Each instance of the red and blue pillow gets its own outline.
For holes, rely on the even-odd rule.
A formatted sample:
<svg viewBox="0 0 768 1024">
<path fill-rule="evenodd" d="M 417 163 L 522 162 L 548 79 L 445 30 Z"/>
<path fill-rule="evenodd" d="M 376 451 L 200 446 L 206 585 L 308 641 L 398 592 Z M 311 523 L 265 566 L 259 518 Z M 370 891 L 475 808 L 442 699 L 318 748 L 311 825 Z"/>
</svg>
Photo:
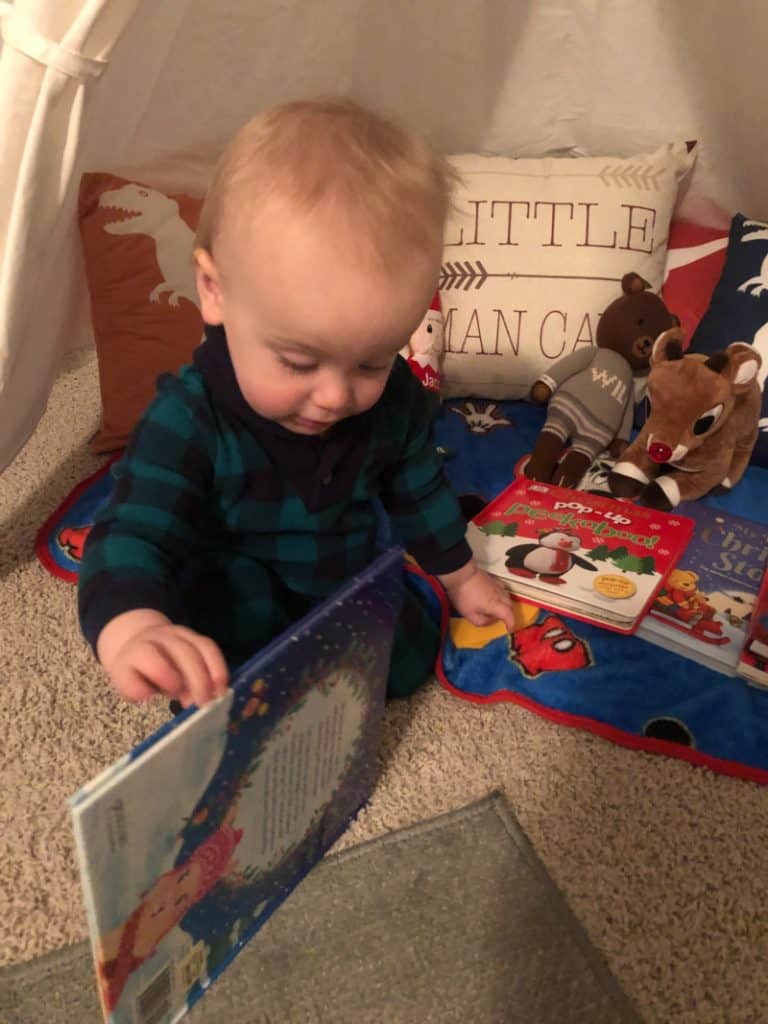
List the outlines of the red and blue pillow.
<svg viewBox="0 0 768 1024">
<path fill-rule="evenodd" d="M 670 228 L 664 284 L 660 294 L 668 309 L 678 317 L 688 345 L 707 309 L 725 263 L 730 217 L 723 214 L 724 227 L 707 226 L 682 220 L 673 220 Z"/>
<path fill-rule="evenodd" d="M 692 338 L 690 351 L 708 354 L 722 350 L 735 341 L 754 345 L 763 357 L 763 365 L 758 379 L 763 389 L 768 370 L 768 224 L 739 214 L 732 219 L 724 267 L 708 307 Z M 768 397 L 764 388 L 759 437 L 752 456 L 751 463 L 768 468 Z"/>
</svg>

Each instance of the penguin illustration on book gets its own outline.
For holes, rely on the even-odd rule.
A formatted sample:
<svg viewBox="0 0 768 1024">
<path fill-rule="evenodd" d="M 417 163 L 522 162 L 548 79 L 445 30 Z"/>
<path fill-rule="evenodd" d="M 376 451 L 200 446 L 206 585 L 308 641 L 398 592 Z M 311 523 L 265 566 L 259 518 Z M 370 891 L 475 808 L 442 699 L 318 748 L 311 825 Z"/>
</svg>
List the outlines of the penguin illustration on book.
<svg viewBox="0 0 768 1024">
<path fill-rule="evenodd" d="M 596 567 L 585 559 L 574 554 L 581 546 L 580 540 L 576 535 L 563 530 L 554 530 L 540 534 L 539 542 L 514 546 L 507 550 L 505 566 L 510 574 L 531 578 L 537 577 L 544 582 L 563 585 L 566 581 L 560 578 L 575 565 L 590 571 L 597 571 Z"/>
</svg>

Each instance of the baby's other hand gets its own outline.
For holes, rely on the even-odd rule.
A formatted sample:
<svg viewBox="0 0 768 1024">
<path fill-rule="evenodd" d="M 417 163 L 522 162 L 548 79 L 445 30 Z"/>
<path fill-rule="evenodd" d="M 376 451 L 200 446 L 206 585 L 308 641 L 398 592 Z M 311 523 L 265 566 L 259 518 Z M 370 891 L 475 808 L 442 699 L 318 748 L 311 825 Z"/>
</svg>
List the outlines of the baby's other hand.
<svg viewBox="0 0 768 1024">
<path fill-rule="evenodd" d="M 117 691 L 126 699 L 136 701 L 149 699 L 159 693 L 179 700 L 184 707 L 193 703 L 200 706 L 225 693 L 228 681 L 228 669 L 222 653 L 214 641 L 185 627 L 173 624 L 164 615 L 151 610 L 137 609 L 119 615 L 103 628 L 97 643 L 98 657 Z"/>
<path fill-rule="evenodd" d="M 451 602 L 456 610 L 475 626 L 490 625 L 500 620 L 504 623 L 509 632 L 515 632 L 516 626 L 513 597 L 502 582 L 478 567 L 475 563 L 471 562 L 461 570 L 441 578 Z"/>
</svg>

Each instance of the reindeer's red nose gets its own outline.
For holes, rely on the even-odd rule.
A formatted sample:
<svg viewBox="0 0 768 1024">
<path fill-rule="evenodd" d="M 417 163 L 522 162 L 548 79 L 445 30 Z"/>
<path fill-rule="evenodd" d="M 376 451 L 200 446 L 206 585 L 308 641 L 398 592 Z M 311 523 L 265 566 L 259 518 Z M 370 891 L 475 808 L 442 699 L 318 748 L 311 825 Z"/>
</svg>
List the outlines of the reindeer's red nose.
<svg viewBox="0 0 768 1024">
<path fill-rule="evenodd" d="M 667 445 L 661 442 L 653 442 L 648 448 L 648 454 L 652 460 L 658 463 L 665 463 L 669 461 L 672 455 L 672 449 Z"/>
</svg>

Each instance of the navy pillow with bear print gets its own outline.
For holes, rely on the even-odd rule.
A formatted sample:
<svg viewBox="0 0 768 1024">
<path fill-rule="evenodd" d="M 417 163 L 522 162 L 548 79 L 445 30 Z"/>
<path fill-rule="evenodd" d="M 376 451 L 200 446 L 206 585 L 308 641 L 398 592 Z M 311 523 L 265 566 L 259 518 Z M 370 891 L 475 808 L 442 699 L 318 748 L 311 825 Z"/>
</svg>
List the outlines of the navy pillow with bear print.
<svg viewBox="0 0 768 1024">
<path fill-rule="evenodd" d="M 692 338 L 689 351 L 710 354 L 724 349 L 733 342 L 739 341 L 754 345 L 762 355 L 763 363 L 758 379 L 763 391 L 760 430 L 751 463 L 768 468 L 768 396 L 765 389 L 765 381 L 768 374 L 768 223 L 748 218 L 738 213 L 732 220 L 724 268 L 709 305 Z"/>
</svg>

